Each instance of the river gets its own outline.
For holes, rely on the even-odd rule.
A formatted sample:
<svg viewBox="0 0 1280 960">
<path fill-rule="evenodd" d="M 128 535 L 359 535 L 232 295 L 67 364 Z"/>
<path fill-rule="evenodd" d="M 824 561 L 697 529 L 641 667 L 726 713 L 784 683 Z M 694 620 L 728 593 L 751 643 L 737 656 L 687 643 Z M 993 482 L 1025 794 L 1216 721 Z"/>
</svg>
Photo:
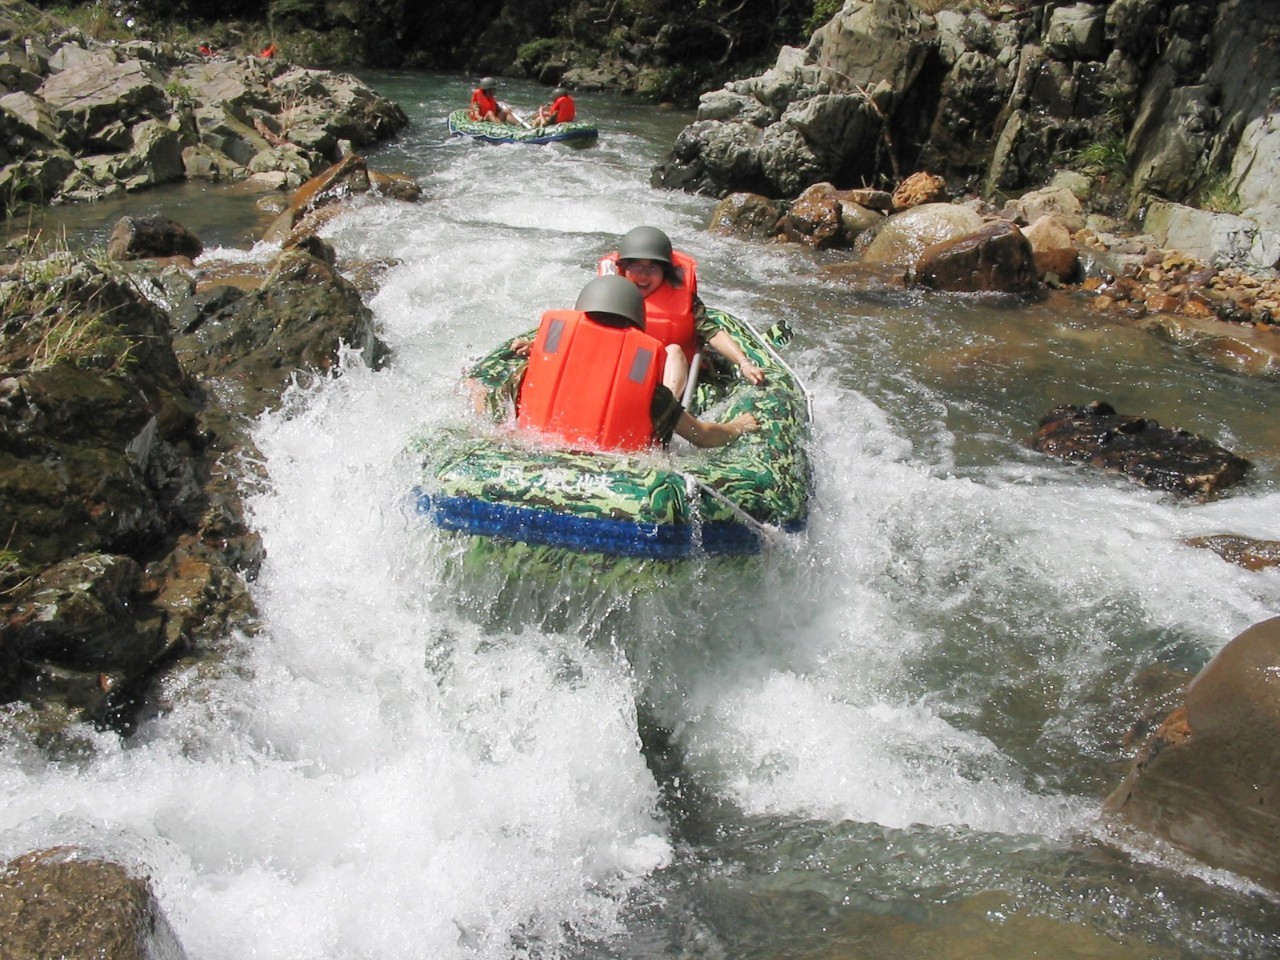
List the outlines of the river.
<svg viewBox="0 0 1280 960">
<path fill-rule="evenodd" d="M 127 740 L 87 731 L 85 752 L 51 761 L 11 733 L 0 736 L 0 854 L 74 841 L 144 871 L 192 960 L 614 958 L 949 960 L 1258 958 L 1280 956 L 1280 902 L 1243 881 L 1113 829 L 1099 814 L 1133 750 L 1122 741 L 1162 683 L 1197 670 L 1236 633 L 1280 611 L 1280 571 L 1248 572 L 1182 541 L 1217 532 L 1280 540 L 1280 427 L 1273 384 L 1213 370 L 1146 334 L 1103 320 L 1069 295 L 1029 306 L 839 282 L 820 269 L 842 255 L 737 241 L 706 232 L 712 200 L 650 188 L 648 177 L 690 115 L 599 94 L 578 98 L 604 134 L 592 148 L 485 146 L 447 137 L 442 116 L 468 97 L 464 78 L 383 72 L 366 78 L 414 120 L 400 140 L 369 152 L 371 167 L 413 175 L 425 189 L 421 204 L 364 201 L 324 231 L 344 259 L 390 262 L 371 305 L 395 360 L 376 374 L 353 359 L 336 378 L 300 385 L 256 427 L 267 475 L 249 503 L 269 556 L 253 590 L 263 616 L 260 633 L 235 639 L 223 669 L 170 677 L 160 711 Z M 411 438 L 469 416 L 456 384 L 464 365 L 574 296 L 617 236 L 642 222 L 659 226 L 700 260 L 703 300 L 764 326 L 785 318 L 796 332 L 787 357 L 814 397 L 815 498 L 808 532 L 752 561 L 651 568 L 621 582 L 604 566 L 547 571 L 474 570 L 409 508 Z M 1256 461 L 1249 483 L 1216 502 L 1197 506 L 1034 454 L 1024 444 L 1050 407 L 1097 400 L 1205 435 Z M 187 187 L 128 197 L 122 210 L 167 213 L 246 258 L 258 218 L 237 190 Z M 103 205 L 56 214 L 100 240 L 121 210 Z M 528 110 L 546 90 L 510 81 L 498 94 Z"/>
</svg>

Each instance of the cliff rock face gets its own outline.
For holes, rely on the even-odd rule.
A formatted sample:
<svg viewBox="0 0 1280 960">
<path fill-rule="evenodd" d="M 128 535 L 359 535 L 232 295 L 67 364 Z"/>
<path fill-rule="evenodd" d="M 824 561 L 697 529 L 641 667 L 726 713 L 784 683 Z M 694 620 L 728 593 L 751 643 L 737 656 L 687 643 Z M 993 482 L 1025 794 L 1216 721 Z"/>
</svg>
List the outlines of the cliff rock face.
<svg viewBox="0 0 1280 960">
<path fill-rule="evenodd" d="M 1268 268 L 1280 260 L 1280 128 L 1274 91 L 1280 82 L 1280 6 L 1263 0 L 1205 0 L 1177 4 L 1144 0 L 1065 4 L 1005 5 L 993 13 L 944 11 L 928 16 L 909 0 L 849 0 L 801 49 L 785 48 L 768 71 L 703 95 L 695 122 L 678 136 L 669 161 L 654 169 L 655 184 L 720 195 L 743 190 L 790 198 L 822 179 L 841 187 L 871 185 L 921 168 L 942 174 L 955 189 L 1009 195 L 1042 184 L 1057 167 L 1074 165 L 1102 178 L 1125 181 L 1130 215 L 1154 197 L 1242 216 L 1231 256 Z M 1190 235 L 1209 228 L 1203 220 L 1192 220 Z"/>
</svg>

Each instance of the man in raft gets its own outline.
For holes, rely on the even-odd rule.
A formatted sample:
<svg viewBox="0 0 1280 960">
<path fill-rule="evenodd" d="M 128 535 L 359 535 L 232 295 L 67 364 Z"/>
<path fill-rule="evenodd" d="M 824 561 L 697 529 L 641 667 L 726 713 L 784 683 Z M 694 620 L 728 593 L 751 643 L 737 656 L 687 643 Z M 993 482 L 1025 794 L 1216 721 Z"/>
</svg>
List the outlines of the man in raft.
<svg viewBox="0 0 1280 960">
<path fill-rule="evenodd" d="M 571 95 L 563 88 L 556 88 L 553 92 L 553 98 L 550 104 L 540 107 L 532 122 L 535 127 L 543 127 L 548 125 L 572 122 L 576 116 L 576 105 Z"/>
<path fill-rule="evenodd" d="M 608 276 L 592 279 L 580 292 L 573 311 L 551 310 L 543 314 L 522 381 L 517 406 L 517 425 L 569 444 L 599 449 L 637 451 L 668 443 L 674 432 L 698 447 L 721 447 L 742 435 L 760 429 L 755 415 L 745 411 L 726 423 L 700 421 L 685 410 L 663 378 L 667 357 L 667 347 L 645 331 L 645 306 L 636 285 L 619 276 Z"/>
<path fill-rule="evenodd" d="M 496 81 L 490 76 L 481 79 L 476 89 L 472 91 L 469 113 L 470 120 L 514 124 L 518 123 L 513 113 L 496 100 Z"/>
</svg>

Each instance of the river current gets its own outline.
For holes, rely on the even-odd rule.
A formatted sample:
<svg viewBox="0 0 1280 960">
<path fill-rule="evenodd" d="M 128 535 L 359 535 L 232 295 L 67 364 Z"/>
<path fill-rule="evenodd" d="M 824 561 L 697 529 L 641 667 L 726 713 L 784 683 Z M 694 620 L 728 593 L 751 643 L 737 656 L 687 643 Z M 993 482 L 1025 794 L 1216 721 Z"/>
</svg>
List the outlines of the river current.
<svg viewBox="0 0 1280 960">
<path fill-rule="evenodd" d="M 249 505 L 269 556 L 254 589 L 262 631 L 235 640 L 224 668 L 171 677 L 161 711 L 128 740 L 86 731 L 94 749 L 53 762 L 10 733 L 0 737 L 0 855 L 74 842 L 133 864 L 150 882 L 192 960 L 607 958 L 1000 958 L 1258 958 L 1280 956 L 1280 902 L 1237 877 L 1209 870 L 1156 843 L 1118 834 L 1099 813 L 1133 751 L 1123 740 L 1165 678 L 1192 674 L 1243 628 L 1280 613 L 1280 571 L 1249 572 L 1183 540 L 1217 532 L 1280 540 L 1280 432 L 1273 384 L 1213 370 L 1146 334 L 1102 320 L 1070 297 L 1016 304 L 832 280 L 821 268 L 840 255 L 741 242 L 706 232 L 712 200 L 650 188 L 649 174 L 691 116 L 613 97 L 582 95 L 578 109 L 603 131 L 594 148 L 489 146 L 447 137 L 443 116 L 468 97 L 466 78 L 384 73 L 366 79 L 411 114 L 411 129 L 368 155 L 373 169 L 411 174 L 425 190 L 420 204 L 366 200 L 324 230 L 344 260 L 390 261 L 370 306 L 395 359 L 375 374 L 353 357 L 334 378 L 300 383 L 255 429 L 266 472 Z M 550 571 L 477 568 L 412 512 L 410 440 L 470 416 L 456 383 L 463 367 L 552 307 L 568 306 L 617 236 L 642 222 L 659 226 L 700 260 L 703 300 L 762 326 L 785 318 L 796 332 L 786 357 L 813 394 L 815 494 L 809 531 L 749 562 L 697 562 L 620 577 L 606 565 Z M 1197 506 L 1034 454 L 1024 444 L 1050 407 L 1098 400 L 1206 435 L 1256 462 L 1249 483 L 1216 502 Z M 233 189 L 185 188 L 129 197 L 123 209 L 173 215 L 206 239 L 253 258 L 251 206 Z M 74 211 L 74 231 L 102 237 L 122 208 Z M 530 110 L 546 90 L 507 82 L 499 96 Z"/>
</svg>

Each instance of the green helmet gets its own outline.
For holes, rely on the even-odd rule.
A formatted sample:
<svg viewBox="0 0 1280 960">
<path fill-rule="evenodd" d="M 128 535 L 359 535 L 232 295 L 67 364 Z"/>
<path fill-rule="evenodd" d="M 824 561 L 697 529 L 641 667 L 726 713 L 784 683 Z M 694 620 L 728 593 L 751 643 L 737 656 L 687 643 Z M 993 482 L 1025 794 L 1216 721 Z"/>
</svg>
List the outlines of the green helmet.
<svg viewBox="0 0 1280 960">
<path fill-rule="evenodd" d="M 643 298 L 635 284 L 620 275 L 609 275 L 592 279 L 582 289 L 575 304 L 575 309 L 589 314 L 600 313 L 609 314 L 625 320 L 627 324 L 643 330 L 645 326 L 645 314 Z"/>
<path fill-rule="evenodd" d="M 493 91 L 496 87 L 496 81 L 491 77 L 484 77 L 479 81 L 478 88 L 484 91 Z"/>
<path fill-rule="evenodd" d="M 617 251 L 619 260 L 646 259 L 671 264 L 672 260 L 672 245 L 668 236 L 660 229 L 650 226 L 641 226 L 633 229 L 623 236 L 619 242 Z"/>
<path fill-rule="evenodd" d="M 559 98 L 567 95 L 568 91 L 564 87 L 560 87 L 553 90 L 552 94 L 553 98 Z"/>
</svg>

